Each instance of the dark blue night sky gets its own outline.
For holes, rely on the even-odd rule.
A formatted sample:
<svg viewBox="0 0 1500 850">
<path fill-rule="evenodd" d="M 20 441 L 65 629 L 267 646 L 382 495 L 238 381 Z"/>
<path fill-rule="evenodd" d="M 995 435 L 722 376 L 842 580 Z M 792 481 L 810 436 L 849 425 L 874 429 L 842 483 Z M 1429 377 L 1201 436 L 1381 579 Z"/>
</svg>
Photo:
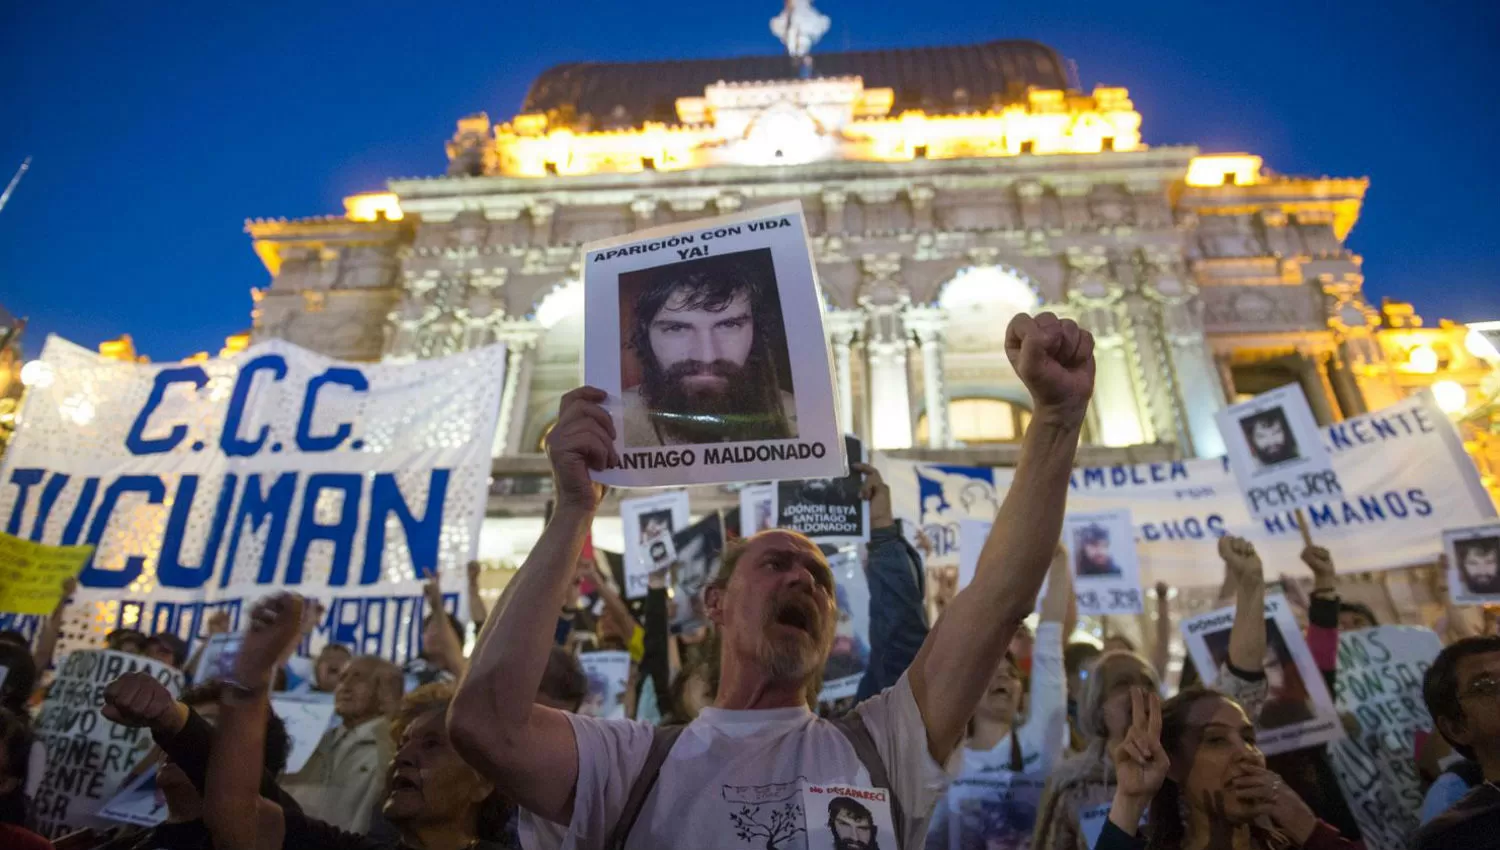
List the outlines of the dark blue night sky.
<svg viewBox="0 0 1500 850">
<path fill-rule="evenodd" d="M 0 304 L 31 321 L 27 349 L 34 355 L 48 332 L 91 346 L 127 331 L 153 360 L 218 349 L 224 336 L 249 327 L 250 289 L 268 281 L 242 230 L 244 218 L 340 214 L 343 195 L 381 188 L 386 177 L 441 174 L 444 144 L 460 116 L 485 109 L 497 121 L 514 114 L 532 77 L 559 62 L 774 53 L 781 49 L 766 24 L 781 2 L 510 3 L 440 2 L 162 3 L 162 2 L 0 3 L 0 181 L 30 153 L 34 167 L 0 217 Z M 1100 83 L 1127 86 L 1143 118 L 1147 143 L 1195 143 L 1208 152 L 1251 151 L 1280 173 L 1371 177 L 1373 187 L 1349 245 L 1365 257 L 1367 293 L 1414 301 L 1428 319 L 1500 319 L 1500 219 L 1496 161 L 1500 114 L 1492 99 L 1500 5 L 1493 2 L 1274 2 L 1178 0 L 1041 4 L 819 0 L 834 25 L 819 48 L 841 50 L 1030 38 L 1049 44 L 1076 62 L 1085 89 Z"/>
</svg>

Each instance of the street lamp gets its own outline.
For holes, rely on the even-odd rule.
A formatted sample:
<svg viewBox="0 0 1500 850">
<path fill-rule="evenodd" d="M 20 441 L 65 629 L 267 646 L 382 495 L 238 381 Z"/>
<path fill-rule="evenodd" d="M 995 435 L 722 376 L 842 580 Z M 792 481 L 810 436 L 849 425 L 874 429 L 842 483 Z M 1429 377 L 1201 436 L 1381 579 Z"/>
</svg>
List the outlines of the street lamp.
<svg viewBox="0 0 1500 850">
<path fill-rule="evenodd" d="M 1451 415 L 1461 412 L 1467 407 L 1468 399 L 1468 393 L 1462 385 L 1452 380 L 1442 380 L 1434 383 L 1431 387 L 1437 405 L 1443 412 Z"/>
</svg>

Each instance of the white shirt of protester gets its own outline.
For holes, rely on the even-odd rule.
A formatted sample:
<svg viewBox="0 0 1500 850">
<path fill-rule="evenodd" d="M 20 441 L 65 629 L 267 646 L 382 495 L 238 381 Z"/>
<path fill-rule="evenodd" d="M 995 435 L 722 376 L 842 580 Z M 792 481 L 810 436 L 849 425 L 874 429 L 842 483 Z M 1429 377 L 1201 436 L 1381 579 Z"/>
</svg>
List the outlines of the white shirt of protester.
<svg viewBox="0 0 1500 850">
<path fill-rule="evenodd" d="M 925 844 L 928 850 L 956 850 L 975 845 L 997 850 L 1030 845 L 1042 789 L 1066 742 L 1067 716 L 1067 693 L 1062 651 L 1062 624 L 1042 621 L 1036 628 L 1026 721 L 1011 732 L 1020 751 L 1022 771 L 1012 771 L 1012 736 L 1008 736 L 991 750 L 965 748 L 961 773 L 953 782 L 943 802 L 936 806 Z"/>
<path fill-rule="evenodd" d="M 625 845 L 626 850 L 737 850 L 773 846 L 780 850 L 809 850 L 808 831 L 818 836 L 828 831 L 827 812 L 802 813 L 803 783 L 871 787 L 870 777 L 843 733 L 804 707 L 763 710 L 727 710 L 710 707 L 685 728 L 672 749 Z M 565 850 L 603 849 L 647 758 L 652 740 L 652 726 L 638 721 L 598 719 L 569 714 L 580 755 L 572 821 L 559 846 Z M 945 768 L 929 755 L 923 723 L 906 675 L 895 686 L 856 707 L 875 744 L 906 817 L 905 837 L 876 836 L 881 847 L 919 847 L 927 828 L 927 816 L 962 762 L 956 751 Z M 549 846 L 557 829 L 530 812 L 521 812 L 521 837 L 524 847 Z"/>
</svg>

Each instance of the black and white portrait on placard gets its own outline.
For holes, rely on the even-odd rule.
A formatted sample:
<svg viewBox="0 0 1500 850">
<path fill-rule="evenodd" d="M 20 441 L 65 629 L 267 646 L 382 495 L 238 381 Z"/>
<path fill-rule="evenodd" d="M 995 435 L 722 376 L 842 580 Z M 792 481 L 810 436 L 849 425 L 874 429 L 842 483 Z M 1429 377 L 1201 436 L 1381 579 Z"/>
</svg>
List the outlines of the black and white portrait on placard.
<svg viewBox="0 0 1500 850">
<path fill-rule="evenodd" d="M 1486 526 L 1446 531 L 1444 535 L 1450 597 L 1457 605 L 1480 604 L 1500 601 L 1500 525 L 1492 524 Z"/>
<path fill-rule="evenodd" d="M 1281 407 L 1273 407 L 1244 417 L 1239 420 L 1253 458 L 1260 468 L 1271 468 L 1301 458 L 1297 441 L 1285 412 Z"/>
<path fill-rule="evenodd" d="M 621 374 L 626 448 L 702 444 L 795 438 L 798 434 L 796 402 L 779 294 L 770 248 L 757 249 L 682 261 L 620 274 L 619 286 L 622 351 Z"/>
</svg>

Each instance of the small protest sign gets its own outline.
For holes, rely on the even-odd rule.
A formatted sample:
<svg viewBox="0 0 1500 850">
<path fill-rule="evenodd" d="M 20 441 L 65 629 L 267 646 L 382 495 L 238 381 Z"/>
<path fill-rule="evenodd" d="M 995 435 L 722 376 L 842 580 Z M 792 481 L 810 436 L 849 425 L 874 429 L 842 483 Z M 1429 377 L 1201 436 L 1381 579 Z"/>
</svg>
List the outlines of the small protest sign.
<svg viewBox="0 0 1500 850">
<path fill-rule="evenodd" d="M 66 656 L 37 718 L 36 733 L 48 751 L 47 767 L 32 799 L 39 832 L 51 838 L 73 829 L 94 825 L 96 812 L 113 796 L 140 759 L 149 752 L 153 744 L 148 730 L 123 726 L 107 720 L 101 712 L 106 686 L 125 673 L 146 672 L 162 684 L 174 697 L 182 691 L 183 673 L 169 666 L 144 657 L 107 650 L 78 650 Z"/>
<path fill-rule="evenodd" d="M 627 651 L 595 651 L 581 653 L 578 658 L 587 680 L 588 690 L 578 714 L 605 719 L 622 719 L 626 717 L 626 706 L 625 701 L 630 671 L 630 657 Z"/>
<path fill-rule="evenodd" d="M 974 579 L 980 554 L 990 534 L 993 524 L 989 521 L 964 519 L 959 522 L 959 558 L 957 584 L 957 590 L 962 591 Z M 1041 600 L 1045 597 L 1049 580 L 1044 580 L 1034 606 L 1034 611 L 1040 611 Z"/>
<path fill-rule="evenodd" d="M 1342 492 L 1331 456 L 1324 444 L 1322 434 L 1300 385 L 1289 384 L 1218 412 L 1216 419 L 1226 446 L 1229 462 L 1252 517 L 1258 519 L 1278 516 L 1296 508 L 1328 502 Z"/>
<path fill-rule="evenodd" d="M 1448 565 L 1447 577 L 1450 597 L 1458 605 L 1474 605 L 1500 601 L 1500 522 L 1482 526 L 1444 531 L 1443 539 Z"/>
<path fill-rule="evenodd" d="M 836 414 L 828 344 L 822 325 L 822 310 L 801 204 L 793 201 L 730 216 L 679 223 L 584 245 L 585 326 L 584 349 L 585 382 L 607 392 L 606 406 L 615 421 L 619 466 L 595 473 L 595 479 L 613 486 L 646 487 L 841 476 L 847 472 Z"/>
<path fill-rule="evenodd" d="M 1424 784 L 1413 760 L 1417 733 L 1434 730 L 1422 691 L 1425 673 L 1443 646 L 1437 634 L 1429 629 L 1403 626 L 1382 626 L 1341 633 L 1334 699 L 1339 712 L 1352 715 L 1358 727 L 1357 737 L 1334 747 L 1332 763 L 1349 806 L 1369 847 L 1404 847 L 1419 824 Z"/>
<path fill-rule="evenodd" d="M 819 696 L 820 703 L 832 703 L 855 696 L 869 662 L 869 589 L 863 564 L 856 549 L 849 547 L 829 556 L 828 561 L 834 577 L 838 619 L 833 646 L 825 664 L 823 686 Z"/>
<path fill-rule="evenodd" d="M 94 550 L 92 545 L 66 546 L 46 545 L 0 532 L 0 613 L 48 615 L 56 608 L 62 597 L 64 580 L 78 576 Z"/>
<path fill-rule="evenodd" d="M 649 589 L 649 578 L 652 573 L 669 568 L 678 559 L 674 535 L 677 530 L 686 529 L 690 521 L 688 495 L 686 491 L 674 491 L 644 498 L 624 499 L 620 503 L 625 548 L 624 559 L 625 595 L 629 600 L 645 597 Z"/>
<path fill-rule="evenodd" d="M 740 491 L 740 534 L 744 537 L 749 537 L 755 534 L 775 527 L 777 492 L 777 485 L 773 483 L 758 483 L 745 486 Z"/>
<path fill-rule="evenodd" d="M 837 546 L 869 541 L 869 503 L 860 497 L 864 477 L 852 468 L 847 475 L 837 478 L 785 480 L 776 483 L 776 525 L 781 528 L 795 530 L 820 543 Z M 845 451 L 850 463 L 865 462 L 864 445 L 857 437 L 845 435 Z"/>
<path fill-rule="evenodd" d="M 973 847 L 1023 847 L 1028 845 L 1033 833 L 1047 776 L 1040 774 L 1030 774 L 999 771 L 991 774 L 961 777 L 953 781 L 946 796 L 946 847 L 950 850 L 962 850 Z"/>
<path fill-rule="evenodd" d="M 842 850 L 849 847 L 901 846 L 903 837 L 895 835 L 890 805 L 890 791 L 886 789 L 827 784 L 802 781 L 800 787 L 808 850 Z"/>
<path fill-rule="evenodd" d="M 152 766 L 125 782 L 117 793 L 98 811 L 98 818 L 145 827 L 153 827 L 165 821 L 169 813 L 165 799 L 159 792 L 157 783 L 158 767 Z"/>
<path fill-rule="evenodd" d="M 1144 610 L 1139 574 L 1140 568 L 1135 539 L 1135 530 L 1128 508 L 1108 511 L 1066 514 L 1061 538 L 1068 548 L 1079 614 L 1097 615 L 1138 614 Z"/>
<path fill-rule="evenodd" d="M 323 735 L 331 725 L 335 708 L 332 694 L 314 693 L 293 693 L 281 692 L 273 695 L 270 701 L 273 712 L 283 721 L 290 743 L 284 772 L 289 774 L 299 772 L 311 757 Z"/>
<path fill-rule="evenodd" d="M 1291 609 L 1282 595 L 1266 597 L 1264 608 L 1267 647 L 1263 665 L 1269 690 L 1257 723 L 1257 745 L 1267 754 L 1285 752 L 1343 739 L 1344 731 L 1331 697 Z M 1231 607 L 1184 619 L 1181 626 L 1186 648 L 1205 684 L 1212 687 L 1222 666 L 1228 659 L 1230 634 L 1236 610 Z"/>
<path fill-rule="evenodd" d="M 677 554 L 677 567 L 673 574 L 673 587 L 676 615 L 672 624 L 674 629 L 684 632 L 693 632 L 709 625 L 703 593 L 706 586 L 718 574 L 724 543 L 724 522 L 721 514 L 716 511 L 673 535 Z"/>
</svg>

